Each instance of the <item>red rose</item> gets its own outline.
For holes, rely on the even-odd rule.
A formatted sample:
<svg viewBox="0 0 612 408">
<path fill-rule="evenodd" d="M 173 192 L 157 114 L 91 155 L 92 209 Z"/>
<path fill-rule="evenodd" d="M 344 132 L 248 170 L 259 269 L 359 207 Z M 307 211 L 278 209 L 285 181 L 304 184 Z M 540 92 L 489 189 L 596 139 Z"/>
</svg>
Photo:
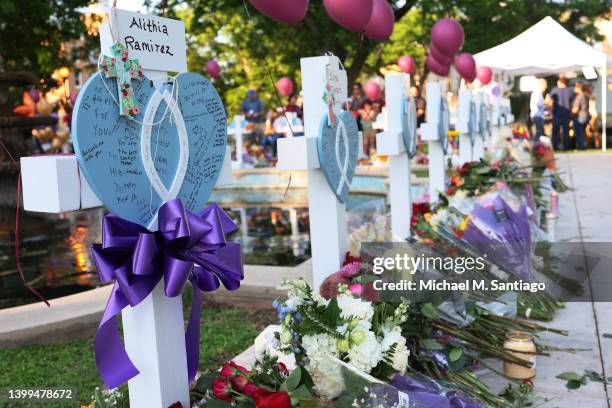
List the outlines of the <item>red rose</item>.
<svg viewBox="0 0 612 408">
<path fill-rule="evenodd" d="M 249 383 L 242 389 L 242 393 L 247 396 L 251 396 L 252 397 L 255 393 L 257 389 L 257 388 L 254 383 Z"/>
<path fill-rule="evenodd" d="M 228 402 L 232 402 L 233 400 L 231 396 L 231 387 L 229 381 L 226 379 L 220 378 L 214 380 L 212 385 L 212 389 L 213 395 L 216 399 L 221 400 Z"/>
<path fill-rule="evenodd" d="M 452 196 L 453 195 L 456 193 L 456 189 L 452 186 L 449 186 L 447 189 L 447 194 Z"/>
<path fill-rule="evenodd" d="M 244 376 L 242 375 L 238 375 L 234 377 L 233 377 L 230 381 L 233 388 L 234 389 L 238 391 L 242 391 L 245 386 L 249 383 L 248 379 Z"/>
<path fill-rule="evenodd" d="M 232 361 L 230 361 L 223 366 L 220 372 L 221 376 L 229 379 L 239 373 L 250 374 L 250 370 L 249 372 L 245 367 L 237 365 L 237 364 Z"/>
<path fill-rule="evenodd" d="M 281 362 L 278 362 L 278 368 L 280 373 L 284 375 L 289 375 L 289 371 L 285 364 Z"/>
<path fill-rule="evenodd" d="M 255 408 L 291 408 L 291 401 L 288 393 L 283 391 L 273 392 L 262 388 L 258 388 L 255 393 L 254 400 L 255 398 Z"/>
</svg>

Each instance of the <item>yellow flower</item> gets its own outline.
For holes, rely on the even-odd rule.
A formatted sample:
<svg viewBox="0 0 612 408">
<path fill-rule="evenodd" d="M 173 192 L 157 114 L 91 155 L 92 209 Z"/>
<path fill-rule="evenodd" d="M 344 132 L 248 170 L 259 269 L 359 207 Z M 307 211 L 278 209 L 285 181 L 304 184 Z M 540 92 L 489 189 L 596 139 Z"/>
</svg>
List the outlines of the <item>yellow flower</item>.
<svg viewBox="0 0 612 408">
<path fill-rule="evenodd" d="M 432 218 L 432 214 L 429 212 L 428 212 L 424 214 L 424 217 L 425 221 L 429 223 L 430 222 Z"/>
<path fill-rule="evenodd" d="M 461 222 L 459 225 L 459 230 L 461 231 L 465 231 L 468 225 L 469 221 L 469 216 L 466 216 Z"/>
</svg>

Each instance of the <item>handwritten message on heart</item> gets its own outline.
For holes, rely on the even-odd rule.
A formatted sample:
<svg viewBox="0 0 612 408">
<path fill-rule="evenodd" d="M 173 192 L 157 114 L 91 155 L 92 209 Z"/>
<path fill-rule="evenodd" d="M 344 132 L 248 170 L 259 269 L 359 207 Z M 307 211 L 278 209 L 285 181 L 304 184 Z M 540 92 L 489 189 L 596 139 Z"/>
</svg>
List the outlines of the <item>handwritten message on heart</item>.
<svg viewBox="0 0 612 408">
<path fill-rule="evenodd" d="M 401 125 L 403 142 L 409 158 L 413 158 L 416 154 L 417 138 L 417 125 L 416 104 L 413 98 L 409 97 L 402 99 L 402 120 Z"/>
<path fill-rule="evenodd" d="M 350 185 L 354 175 L 358 154 L 359 137 L 357 123 L 351 112 L 343 112 L 335 116 L 335 123 L 331 124 L 327 113 L 321 120 L 317 142 L 317 147 L 320 165 L 330 187 L 341 203 L 345 202 L 348 196 Z"/>
<path fill-rule="evenodd" d="M 201 75 L 190 73 L 183 73 L 177 76 L 175 81 L 158 89 L 146 77 L 139 81 L 133 81 L 134 94 L 141 111 L 132 122 L 121 115 L 110 91 L 117 90 L 115 80 L 103 78 L 99 73 L 91 77 L 81 90 L 77 99 L 72 121 L 72 136 L 80 168 L 93 190 L 110 211 L 123 218 L 149 228 L 155 223 L 159 207 L 165 202 L 175 198 L 180 198 L 187 210 L 200 211 L 206 203 L 215 185 L 223 164 L 227 141 L 226 115 L 221 99 L 211 83 Z"/>
</svg>

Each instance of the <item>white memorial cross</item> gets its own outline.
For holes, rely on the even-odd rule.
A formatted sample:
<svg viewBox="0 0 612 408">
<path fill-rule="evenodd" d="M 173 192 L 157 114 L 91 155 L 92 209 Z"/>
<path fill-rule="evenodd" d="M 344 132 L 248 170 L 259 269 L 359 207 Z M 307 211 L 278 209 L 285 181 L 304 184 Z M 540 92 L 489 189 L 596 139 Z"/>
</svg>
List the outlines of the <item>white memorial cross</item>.
<svg viewBox="0 0 612 408">
<path fill-rule="evenodd" d="M 474 140 L 472 160 L 477 161 L 484 157 L 484 149 L 485 143 L 484 139 L 487 138 L 487 128 L 486 123 L 487 119 L 486 114 L 487 109 L 486 98 L 483 90 L 479 90 L 474 94 L 476 115 L 476 132 L 477 134 Z"/>
<path fill-rule="evenodd" d="M 443 140 L 447 140 L 448 134 L 441 134 L 448 131 L 449 114 L 447 105 L 443 101 L 444 96 L 442 83 L 438 82 L 426 83 L 427 103 L 426 114 L 427 122 L 421 125 L 421 134 L 422 140 L 428 142 L 429 176 L 429 189 L 430 203 L 437 201 L 439 192 L 445 192 L 445 148 L 441 141 L 441 135 Z"/>
<path fill-rule="evenodd" d="M 401 73 L 390 73 L 385 76 L 386 111 L 385 118 L 385 131 L 377 134 L 376 143 L 378 154 L 389 156 L 389 172 L 391 219 L 392 235 L 402 240 L 410 236 L 410 224 L 412 208 L 411 187 L 411 171 L 410 160 L 402 136 L 402 131 L 405 126 L 414 130 L 413 137 L 416 137 L 416 116 L 410 116 L 410 119 L 405 118 L 403 105 L 409 102 L 405 100 L 409 96 L 410 80 L 409 75 Z M 412 124 L 401 124 L 406 120 L 413 120 Z M 411 99 L 412 107 L 414 109 L 414 100 Z M 411 108 L 406 105 L 406 109 Z"/>
<path fill-rule="evenodd" d="M 316 292 L 323 280 L 328 276 L 338 271 L 342 264 L 348 247 L 346 213 L 345 205 L 339 201 L 329 185 L 320 166 L 317 148 L 317 138 L 321 121 L 328 110 L 328 105 L 322 98 L 328 81 L 335 99 L 334 110 L 335 114 L 340 113 L 347 98 L 347 80 L 346 71 L 341 68 L 339 59 L 331 55 L 301 59 L 302 91 L 304 102 L 304 123 L 305 137 L 285 138 L 277 140 L 278 154 L 277 168 L 288 170 L 306 170 L 308 177 L 308 190 L 312 271 L 312 286 Z"/>
<path fill-rule="evenodd" d="M 473 141 L 475 137 L 476 115 L 473 99 L 473 95 L 471 90 L 467 88 L 462 88 L 459 90 L 458 113 L 457 130 L 459 133 L 459 164 L 462 165 L 473 160 Z"/>
<path fill-rule="evenodd" d="M 173 298 L 165 296 L 161 281 L 149 296 L 137 306 L 125 308 L 122 313 L 124 340 L 127 352 L 131 360 L 140 373 L 128 382 L 130 407 L 165 408 L 178 401 L 185 407 L 190 405 L 182 299 L 180 295 Z M 76 156 L 39 156 L 21 158 L 24 209 L 28 211 L 56 213 L 95 207 L 101 204 L 79 171 Z M 136 28 L 129 30 L 132 18 L 140 19 L 145 18 L 168 26 L 171 34 L 169 40 L 177 50 L 174 58 L 139 58 L 145 75 L 156 82 L 163 82 L 167 77 L 166 70 L 185 71 L 186 65 L 184 23 L 174 20 L 117 10 L 115 22 L 121 35 L 119 39 L 123 42 L 128 35 L 132 41 L 148 42 L 156 35 Z M 227 147 L 223 167 L 216 185 L 231 184 L 230 149 Z M 108 24 L 102 24 L 100 33 L 102 52 L 108 52 L 113 42 Z"/>
<path fill-rule="evenodd" d="M 243 160 L 244 162 L 243 153 L 243 135 L 251 133 L 243 125 L 245 121 L 244 115 L 234 115 L 234 122 L 233 126 L 228 126 L 228 135 L 234 136 L 236 157 L 236 161 L 232 161 L 232 167 L 238 169 L 243 168 Z"/>
</svg>

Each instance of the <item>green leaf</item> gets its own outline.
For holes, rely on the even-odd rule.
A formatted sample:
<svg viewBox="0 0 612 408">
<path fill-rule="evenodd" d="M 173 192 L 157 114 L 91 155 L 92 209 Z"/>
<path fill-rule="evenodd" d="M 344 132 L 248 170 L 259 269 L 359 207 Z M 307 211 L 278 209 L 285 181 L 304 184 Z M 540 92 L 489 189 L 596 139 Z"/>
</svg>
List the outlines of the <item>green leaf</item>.
<svg viewBox="0 0 612 408">
<path fill-rule="evenodd" d="M 579 380 L 571 379 L 573 380 L 569 380 L 566 385 L 567 389 L 572 390 L 580 388 L 583 383 Z"/>
<path fill-rule="evenodd" d="M 556 376 L 556 378 L 563 380 L 569 381 L 574 380 L 578 381 L 582 381 L 583 376 L 578 374 L 578 373 L 567 371 L 569 372 L 564 372 Z"/>
<path fill-rule="evenodd" d="M 431 351 L 442 350 L 444 349 L 444 346 L 440 344 L 437 340 L 432 338 L 430 338 L 422 340 L 421 344 L 427 349 Z"/>
<path fill-rule="evenodd" d="M 333 327 L 337 326 L 338 321 L 340 316 L 340 309 L 337 302 L 336 298 L 330 299 L 330 301 L 325 310 L 324 315 L 324 320 L 328 325 Z"/>
<path fill-rule="evenodd" d="M 301 400 L 306 400 L 312 398 L 312 395 L 310 391 L 306 385 L 301 385 L 290 393 L 292 398 L 295 398 Z"/>
<path fill-rule="evenodd" d="M 463 350 L 459 348 L 452 348 L 450 352 L 449 353 L 449 360 L 452 362 L 454 362 L 460 359 L 463 355 Z"/>
<path fill-rule="evenodd" d="M 585 370 L 585 376 L 592 381 L 597 382 L 601 382 L 601 383 L 605 382 L 605 378 L 599 373 L 595 371 L 591 370 Z"/>
<path fill-rule="evenodd" d="M 424 316 L 430 319 L 435 319 L 439 316 L 438 315 L 436 308 L 434 307 L 432 303 L 427 303 L 422 306 L 421 311 Z"/>
<path fill-rule="evenodd" d="M 603 337 L 608 339 L 612 339 L 612 333 L 605 333 L 604 332 Z"/>
<path fill-rule="evenodd" d="M 287 391 L 291 391 L 297 388 L 300 383 L 301 375 L 301 368 L 296 368 L 289 376 L 285 381 L 283 385 L 285 386 Z"/>
</svg>

